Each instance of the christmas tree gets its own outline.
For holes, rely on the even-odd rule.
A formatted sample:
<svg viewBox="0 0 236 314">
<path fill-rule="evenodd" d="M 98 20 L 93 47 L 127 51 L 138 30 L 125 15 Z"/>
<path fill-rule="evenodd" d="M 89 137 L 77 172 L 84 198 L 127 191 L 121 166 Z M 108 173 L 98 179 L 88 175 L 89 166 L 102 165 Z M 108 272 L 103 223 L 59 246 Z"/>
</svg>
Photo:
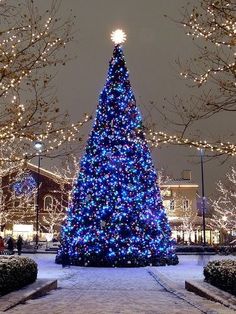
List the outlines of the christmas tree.
<svg viewBox="0 0 236 314">
<path fill-rule="evenodd" d="M 70 264 L 85 266 L 136 266 L 178 264 L 178 259 L 174 251 L 170 228 L 160 194 L 160 190 L 157 184 L 157 174 L 153 165 L 149 149 L 144 136 L 141 116 L 136 104 L 134 95 L 130 84 L 128 71 L 126 67 L 121 44 L 125 37 L 123 31 L 117 31 L 112 34 L 115 40 L 121 35 L 116 43 L 112 58 L 110 62 L 107 80 L 99 99 L 95 122 L 87 144 L 86 150 L 80 164 L 80 170 L 73 189 L 71 206 L 68 208 L 67 217 L 62 228 L 61 245 L 56 258 L 56 262 L 61 263 L 65 257 L 70 259 Z"/>
</svg>

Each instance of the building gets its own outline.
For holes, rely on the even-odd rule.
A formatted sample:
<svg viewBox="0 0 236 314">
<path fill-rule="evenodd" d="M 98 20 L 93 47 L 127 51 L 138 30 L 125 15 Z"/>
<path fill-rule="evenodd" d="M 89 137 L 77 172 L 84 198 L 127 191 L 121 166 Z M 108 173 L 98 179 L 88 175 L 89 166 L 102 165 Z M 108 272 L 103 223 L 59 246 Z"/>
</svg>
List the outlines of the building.
<svg viewBox="0 0 236 314">
<path fill-rule="evenodd" d="M 69 195 L 70 186 L 66 183 L 57 175 L 49 171 L 42 168 L 38 169 L 38 167 L 32 164 L 28 163 L 20 173 L 13 173 L 2 178 L 0 190 L 0 217 L 1 233 L 3 236 L 12 235 L 15 239 L 20 233 L 25 240 L 33 240 L 35 237 L 35 230 L 37 215 L 37 206 L 38 208 L 39 234 L 41 240 L 50 240 L 54 236 L 58 236 L 63 218 L 65 217 L 65 208 L 67 207 Z"/>
<path fill-rule="evenodd" d="M 168 180 L 161 185 L 164 205 L 166 209 L 172 230 L 173 237 L 176 239 L 177 243 L 203 243 L 203 222 L 201 206 L 201 202 L 198 193 L 199 185 L 193 182 L 191 176 L 191 170 L 184 170 L 180 179 Z M 212 230 L 208 227 L 206 227 L 206 242 L 209 244 L 213 244 L 219 243 L 219 230 Z M 206 226 L 209 219 L 210 213 L 206 213 Z"/>
<path fill-rule="evenodd" d="M 15 239 L 19 234 L 23 235 L 24 239 L 33 240 L 35 236 L 37 205 L 39 209 L 38 217 L 39 219 L 39 230 L 40 240 L 50 240 L 53 236 L 58 237 L 61 224 L 65 215 L 65 209 L 68 205 L 69 193 L 71 186 L 67 181 L 65 182 L 56 174 L 42 168 L 38 171 L 38 167 L 32 164 L 28 163 L 23 172 L 19 174 L 13 173 L 9 176 L 3 177 L 0 190 L 0 218 L 1 232 L 3 236 L 12 235 Z M 181 179 L 169 180 L 161 183 L 161 189 L 164 203 L 172 229 L 173 237 L 180 243 L 202 243 L 203 234 L 202 229 L 202 218 L 197 199 L 197 195 L 199 187 L 196 183 L 192 182 L 190 170 L 183 170 Z M 209 243 L 219 243 L 219 231 L 206 229 L 206 241 Z M 17 182 L 19 191 L 14 186 Z"/>
</svg>

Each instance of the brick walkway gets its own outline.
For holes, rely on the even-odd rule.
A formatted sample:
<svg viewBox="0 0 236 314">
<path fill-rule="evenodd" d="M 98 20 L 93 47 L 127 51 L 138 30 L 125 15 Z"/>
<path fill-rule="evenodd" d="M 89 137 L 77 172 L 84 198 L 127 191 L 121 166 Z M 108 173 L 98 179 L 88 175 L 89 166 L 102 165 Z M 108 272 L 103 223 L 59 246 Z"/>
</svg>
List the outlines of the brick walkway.
<svg viewBox="0 0 236 314">
<path fill-rule="evenodd" d="M 24 305 L 20 305 L 11 310 L 6 313 L 42 314 L 47 313 L 59 314 L 63 313 L 76 314 L 80 313 L 93 314 L 124 313 L 167 314 L 169 313 L 174 314 L 181 313 L 196 314 L 202 312 L 186 302 L 165 291 L 154 279 L 145 268 L 121 268 L 117 269 L 101 268 L 72 268 L 63 270 L 64 275 L 60 283 L 59 289 L 42 298 L 29 301 Z"/>
<path fill-rule="evenodd" d="M 201 298 L 189 292 L 182 290 L 184 298 L 179 297 L 165 290 L 150 273 L 150 268 L 91 268 L 73 267 L 64 269 L 59 265 L 55 265 L 54 260 L 55 256 L 51 255 L 43 255 L 38 254 L 28 256 L 35 259 L 39 266 L 39 278 L 59 279 L 59 289 L 58 289 L 43 297 L 35 300 L 30 300 L 25 305 L 20 305 L 6 312 L 8 314 L 14 313 L 27 314 L 93 314 L 116 314 L 120 313 L 139 314 L 193 314 L 197 313 L 220 314 L 227 314 L 236 313 L 216 303 Z M 176 285 L 180 292 L 180 296 L 186 271 L 191 269 L 192 274 L 189 278 L 194 275 L 200 276 L 202 269 L 201 267 L 196 268 L 196 261 L 191 259 L 187 260 L 181 258 L 181 262 L 178 266 L 168 267 L 152 267 L 151 271 L 155 273 L 164 273 L 166 280 L 175 279 L 177 283 L 181 281 L 181 285 Z"/>
</svg>

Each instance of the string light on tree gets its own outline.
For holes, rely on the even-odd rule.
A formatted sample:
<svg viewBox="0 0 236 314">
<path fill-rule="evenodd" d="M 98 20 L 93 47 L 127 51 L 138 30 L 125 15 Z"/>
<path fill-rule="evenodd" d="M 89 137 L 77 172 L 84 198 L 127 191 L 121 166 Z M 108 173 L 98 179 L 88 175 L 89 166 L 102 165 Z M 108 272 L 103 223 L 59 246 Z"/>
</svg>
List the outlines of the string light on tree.
<svg viewBox="0 0 236 314">
<path fill-rule="evenodd" d="M 236 168 L 232 167 L 228 173 L 226 174 L 224 182 L 220 181 L 216 183 L 216 192 L 212 200 L 210 200 L 212 209 L 212 216 L 208 223 L 210 228 L 213 229 L 220 230 L 222 234 L 231 234 L 231 232 L 235 230 L 236 213 L 235 209 L 236 205 Z"/>
<path fill-rule="evenodd" d="M 59 64 L 64 65 L 68 59 L 66 53 L 61 53 L 64 49 L 66 44 L 72 40 L 71 33 L 73 25 L 73 18 L 61 19 L 57 17 L 58 6 L 54 2 L 49 9 L 43 12 L 32 2 L 29 6 L 20 3 L 16 4 L 3 1 L 0 8 L 3 25 L 7 25 L 1 32 L 0 36 L 1 56 L 0 106 L 1 110 L 0 143 L 0 161 L 6 164 L 6 169 L 10 162 L 20 165 L 26 154 L 29 159 L 35 155 L 31 148 L 34 141 L 38 139 L 45 143 L 43 154 L 52 157 L 56 155 L 65 154 L 63 144 L 76 140 L 81 140 L 78 136 L 81 128 L 90 118 L 87 114 L 82 122 L 79 121 L 71 125 L 69 121 L 68 114 L 59 110 L 58 101 L 53 91 L 52 85 L 53 75 L 50 75 L 48 68 Z M 27 97 L 24 91 L 27 90 Z"/>
<path fill-rule="evenodd" d="M 203 148 L 210 151 L 220 155 L 224 155 L 235 156 L 236 154 L 236 145 L 229 142 L 225 143 L 222 142 L 218 143 L 210 143 L 205 140 L 203 141 L 200 140 L 198 141 L 192 139 L 184 138 L 180 136 L 167 134 L 161 131 L 157 131 L 149 130 L 144 134 L 147 136 L 147 140 L 150 145 L 154 147 L 156 147 L 160 145 L 161 144 L 170 144 L 187 146 L 191 148 L 193 147 L 199 149 Z"/>
</svg>

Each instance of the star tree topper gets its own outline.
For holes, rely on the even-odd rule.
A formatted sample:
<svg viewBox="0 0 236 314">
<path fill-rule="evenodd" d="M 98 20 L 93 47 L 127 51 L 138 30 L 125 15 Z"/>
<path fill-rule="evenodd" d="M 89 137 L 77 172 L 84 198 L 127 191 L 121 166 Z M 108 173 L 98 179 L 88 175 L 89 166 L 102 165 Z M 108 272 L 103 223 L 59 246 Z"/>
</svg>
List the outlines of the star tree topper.
<svg viewBox="0 0 236 314">
<path fill-rule="evenodd" d="M 126 40 L 127 36 L 123 30 L 119 29 L 116 30 L 111 33 L 111 40 L 116 44 L 114 45 L 118 45 L 124 43 Z"/>
</svg>

